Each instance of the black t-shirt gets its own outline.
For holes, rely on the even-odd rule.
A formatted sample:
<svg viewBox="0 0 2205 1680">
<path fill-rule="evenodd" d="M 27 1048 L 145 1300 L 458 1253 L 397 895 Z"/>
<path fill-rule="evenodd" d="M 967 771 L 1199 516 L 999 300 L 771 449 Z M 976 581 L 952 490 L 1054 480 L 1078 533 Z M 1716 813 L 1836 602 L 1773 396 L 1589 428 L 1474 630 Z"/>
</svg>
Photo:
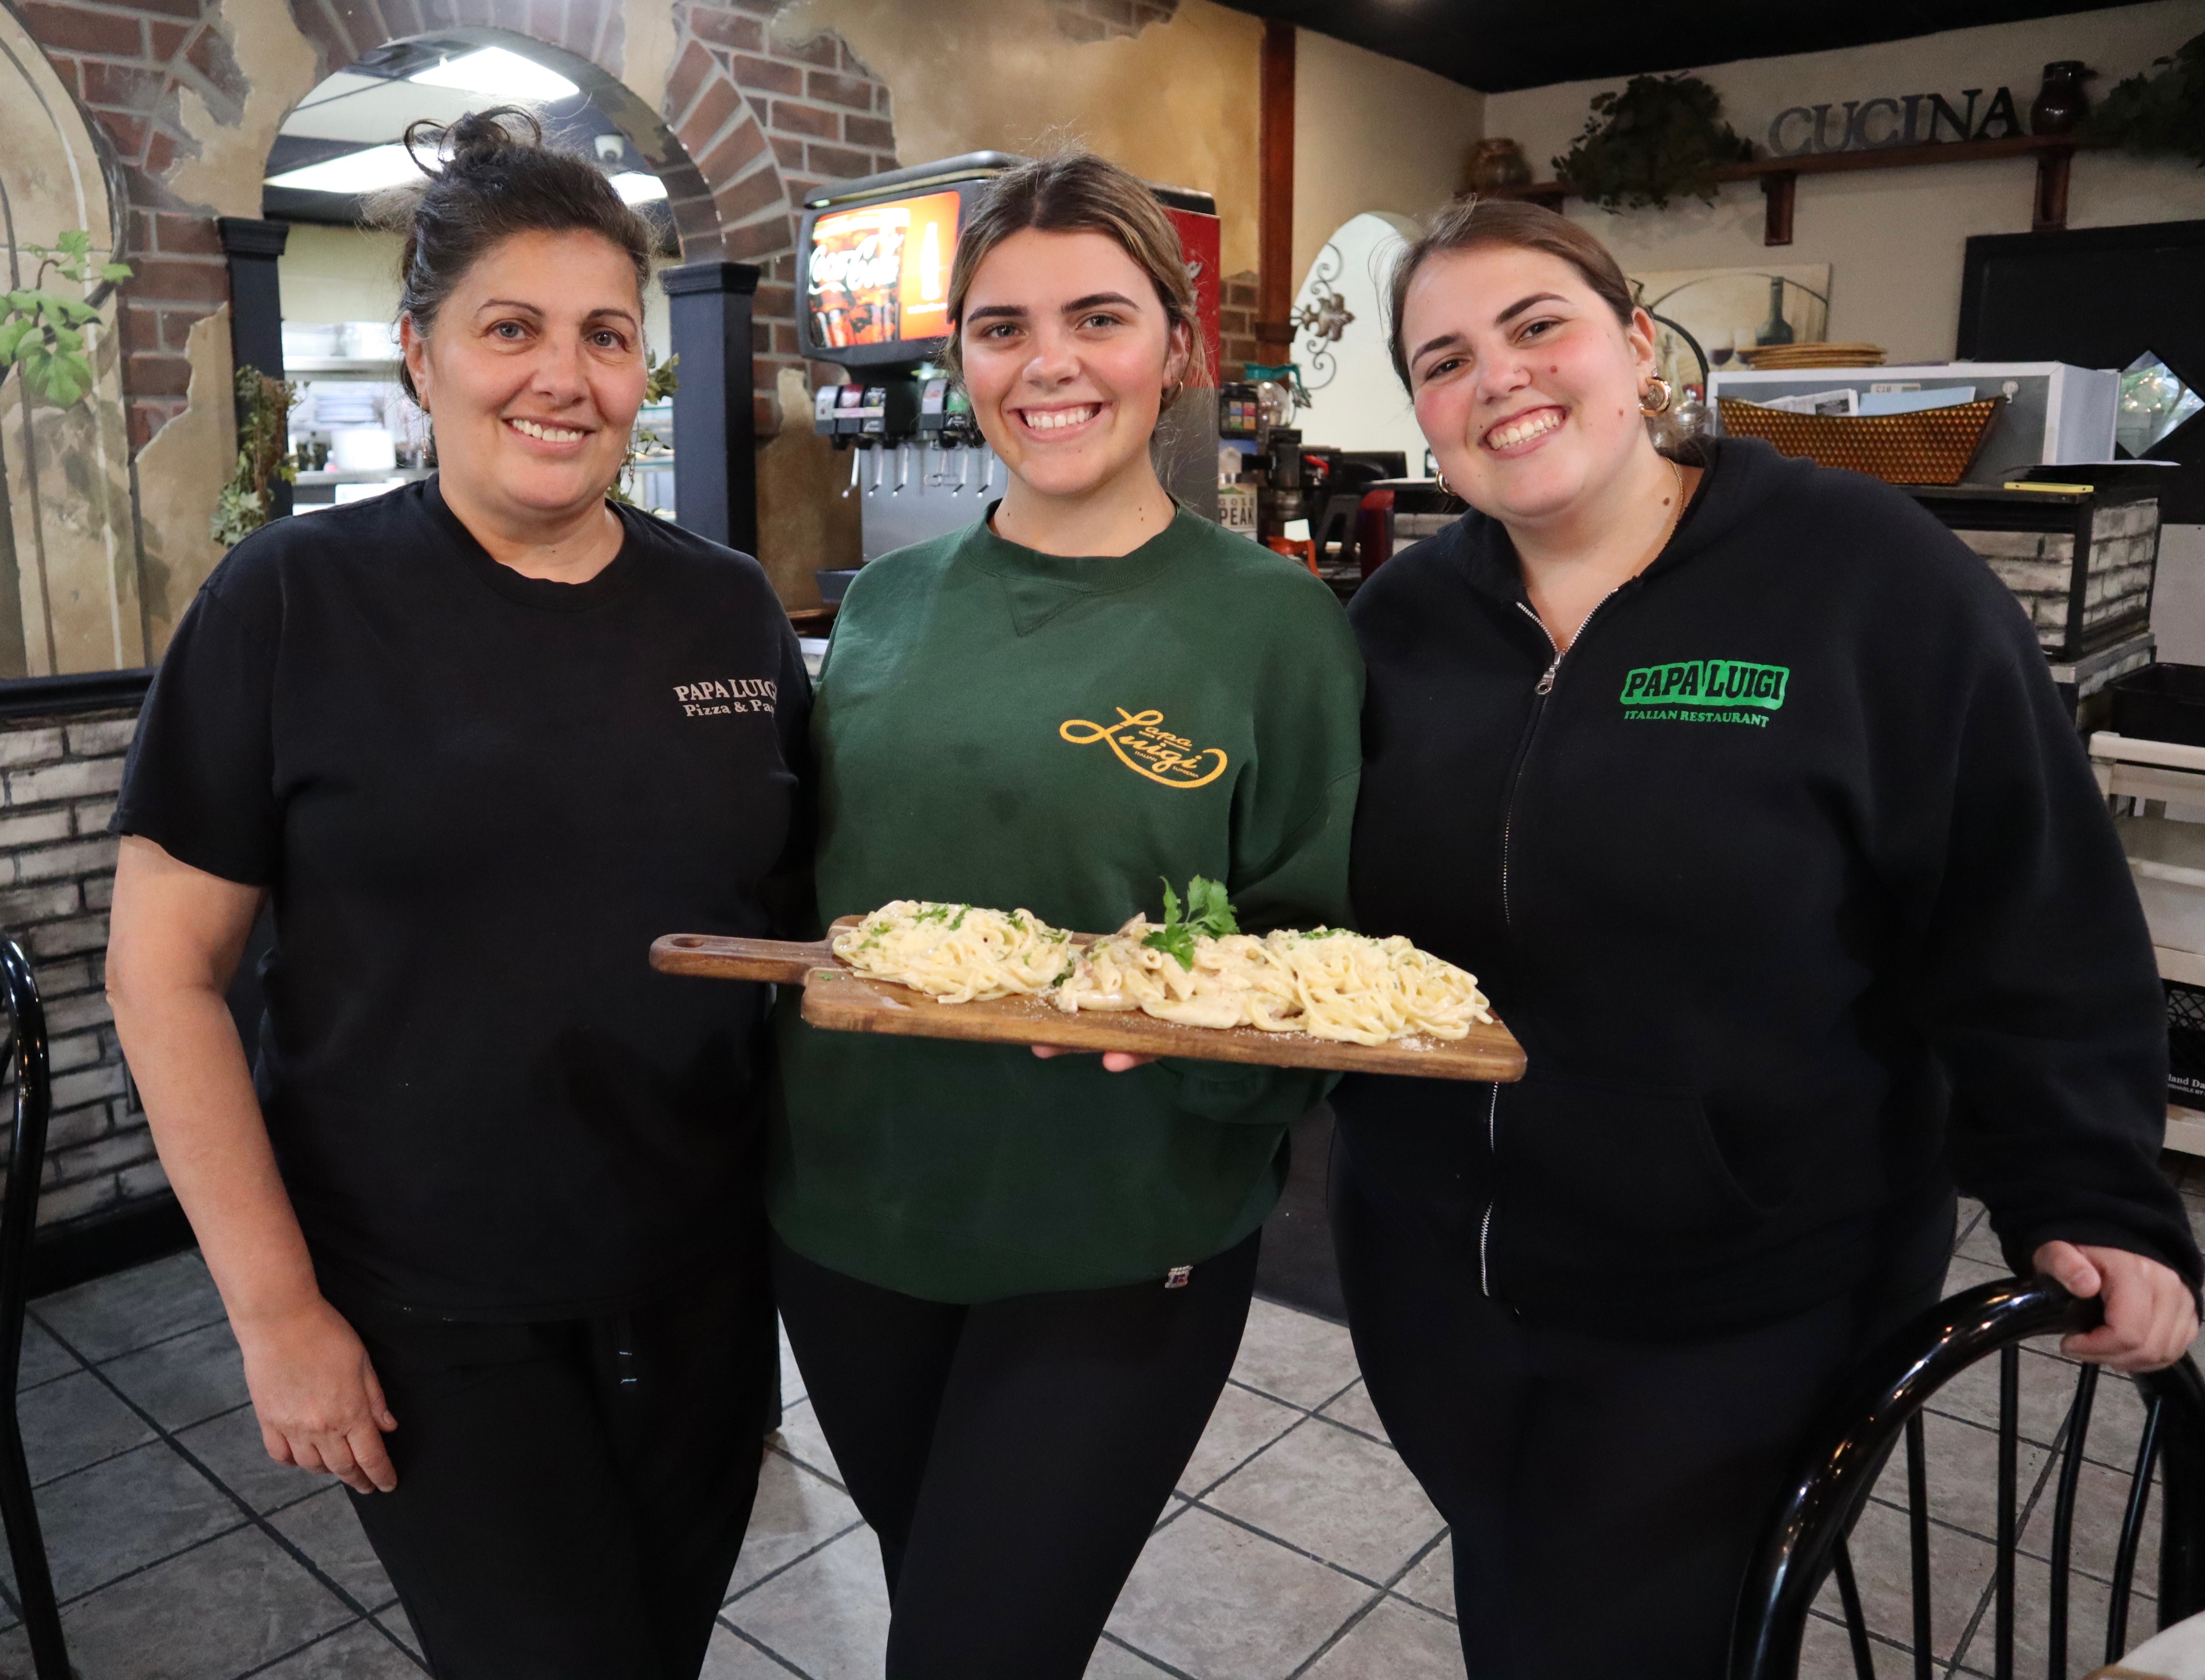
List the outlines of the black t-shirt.
<svg viewBox="0 0 2205 1680">
<path fill-rule="evenodd" d="M 795 933 L 808 913 L 799 791 L 810 691 L 792 629 L 756 561 L 631 509 L 617 558 L 580 585 L 526 578 L 492 560 L 445 505 L 432 480 L 364 502 L 279 521 L 247 539 L 213 572 L 181 622 L 147 699 L 113 827 L 224 879 L 271 888 L 276 925 L 255 1078 L 284 1180 L 319 1268 L 350 1287 L 458 1317 L 548 1318 L 639 1298 L 756 1232 L 760 987 L 662 976 L 647 965 L 651 940 L 674 929 L 751 935 Z"/>
</svg>

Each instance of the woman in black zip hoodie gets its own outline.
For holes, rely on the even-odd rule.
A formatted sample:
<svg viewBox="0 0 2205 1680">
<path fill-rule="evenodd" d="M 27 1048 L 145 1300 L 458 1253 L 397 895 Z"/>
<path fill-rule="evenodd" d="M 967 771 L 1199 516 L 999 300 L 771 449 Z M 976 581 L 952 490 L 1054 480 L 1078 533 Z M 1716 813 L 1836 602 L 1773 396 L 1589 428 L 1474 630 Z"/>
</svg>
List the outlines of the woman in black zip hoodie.
<svg viewBox="0 0 2205 1680">
<path fill-rule="evenodd" d="M 1721 1671 L 1742 1566 L 1816 1406 L 1866 1346 L 1938 1296 L 1952 1235 L 1955 1183 L 1986 1202 L 2011 1264 L 2106 1298 L 2108 1323 L 2066 1350 L 2128 1370 L 2170 1363 L 2194 1338 L 2199 1259 L 2178 1199 L 2156 1170 L 2165 1105 L 2165 1016 L 2149 940 L 2116 838 L 2026 617 L 1988 568 L 1900 491 L 1727 439 L 1674 460 L 1656 451 L 1647 419 L 1667 407 L 1648 320 L 1606 249 L 1566 219 L 1524 204 L 1456 205 L 1406 252 L 1394 283 L 1393 354 L 1444 474 L 1475 511 L 1388 563 L 1351 608 L 1370 671 L 1353 883 L 1359 919 L 1473 969 L 1529 1051 L 1530 1076 L 1513 1087 L 1357 1077 L 1340 1087 L 1333 1217 L 1356 1346 L 1381 1418 L 1453 1528 L 1461 1634 L 1470 1676 L 1701 1680 Z"/>
</svg>

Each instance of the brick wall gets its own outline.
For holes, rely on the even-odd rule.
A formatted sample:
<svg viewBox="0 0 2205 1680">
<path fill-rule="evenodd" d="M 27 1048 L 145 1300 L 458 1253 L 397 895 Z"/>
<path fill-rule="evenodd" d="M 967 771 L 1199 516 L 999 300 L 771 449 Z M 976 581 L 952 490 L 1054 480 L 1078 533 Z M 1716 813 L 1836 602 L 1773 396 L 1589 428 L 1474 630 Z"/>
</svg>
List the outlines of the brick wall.
<svg viewBox="0 0 2205 1680">
<path fill-rule="evenodd" d="M 57 719 L 12 720 L 0 725 L 0 925 L 22 944 L 30 957 L 46 1011 L 54 1104 L 39 1218 L 41 1226 L 83 1216 L 118 1202 L 157 1193 L 167 1184 L 122 1058 L 104 992 L 104 962 L 116 844 L 105 832 L 135 722 L 135 709 Z"/>
<path fill-rule="evenodd" d="M 1221 288 L 1219 377 L 1223 381 L 1240 381 L 1244 377 L 1243 365 L 1249 361 L 1263 361 L 1261 348 L 1253 333 L 1258 305 L 1258 276 L 1252 270 L 1223 278 Z"/>
<path fill-rule="evenodd" d="M 1136 34 L 1150 23 L 1168 21 L 1178 9 L 1178 0 L 1051 0 L 1051 8 L 1058 30 L 1069 39 L 1082 43 Z"/>
<path fill-rule="evenodd" d="M 2093 512 L 2082 628 L 2086 632 L 2125 616 L 2143 612 L 2153 587 L 2159 539 L 2157 501 L 2138 501 L 2098 508 Z M 2042 644 L 2054 649 L 2066 639 L 2075 544 L 2072 532 L 1958 529 L 1952 533 L 1985 560 L 2029 612 Z"/>
<path fill-rule="evenodd" d="M 767 24 L 783 0 L 687 0 L 673 7 L 677 46 L 664 108 L 674 133 L 712 181 L 726 256 L 766 270 L 753 302 L 753 353 L 761 437 L 775 429 L 770 399 L 781 368 L 805 369 L 797 353 L 795 239 L 803 198 L 823 183 L 894 169 L 898 162 L 889 91 L 837 36 L 829 33 L 796 42 L 776 39 Z"/>
<path fill-rule="evenodd" d="M 815 182 L 894 167 L 896 149 L 887 88 L 831 33 L 791 44 L 773 39 L 767 24 L 784 0 L 690 0 L 673 5 L 678 52 L 663 113 L 685 152 L 667 172 L 671 206 L 688 261 L 725 256 L 769 269 L 756 302 L 758 422 L 763 438 L 778 424 L 771 398 L 779 367 L 796 365 L 793 212 Z M 136 270 L 122 291 L 120 321 L 133 454 L 184 408 L 189 370 L 184 352 L 189 329 L 227 300 L 227 272 L 211 217 L 169 189 L 166 175 L 195 148 L 180 116 L 187 89 L 222 123 L 239 122 L 248 90 L 221 31 L 216 0 L 16 0 L 16 9 L 112 153 L 122 188 L 120 257 Z M 386 42 L 461 27 L 502 28 L 561 48 L 618 73 L 624 31 L 612 0 L 289 0 L 294 21 L 318 50 L 324 75 Z M 1150 0 L 1126 0 L 1136 12 L 1168 11 Z"/>
</svg>

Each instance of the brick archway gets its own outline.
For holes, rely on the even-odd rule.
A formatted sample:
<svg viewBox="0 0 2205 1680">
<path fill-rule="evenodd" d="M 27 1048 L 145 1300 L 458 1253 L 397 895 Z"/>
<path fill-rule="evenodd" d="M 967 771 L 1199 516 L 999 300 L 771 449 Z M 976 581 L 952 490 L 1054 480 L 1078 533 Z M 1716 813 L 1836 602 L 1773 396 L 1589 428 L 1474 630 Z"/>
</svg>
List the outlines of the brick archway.
<svg viewBox="0 0 2205 1680">
<path fill-rule="evenodd" d="M 779 0 L 681 0 L 674 5 L 675 55 L 663 107 L 653 110 L 618 80 L 626 58 L 624 19 L 615 0 L 288 0 L 294 21 L 317 49 L 323 77 L 386 43 L 425 35 L 523 42 L 575 80 L 661 170 L 686 261 L 720 257 L 756 264 L 767 271 L 754 304 L 759 436 L 778 424 L 773 390 L 781 369 L 803 366 L 796 353 L 794 210 L 817 182 L 895 166 L 889 92 L 835 35 L 779 41 L 768 27 Z M 181 116 L 187 94 L 223 125 L 241 121 L 249 89 L 232 55 L 216 0 L 15 0 L 15 8 L 110 150 L 128 209 L 123 257 L 137 271 L 124 288 L 121 317 L 132 454 L 184 408 L 191 371 L 184 353 L 191 328 L 228 300 L 228 275 L 211 216 L 172 191 L 168 179 L 195 146 Z"/>
</svg>

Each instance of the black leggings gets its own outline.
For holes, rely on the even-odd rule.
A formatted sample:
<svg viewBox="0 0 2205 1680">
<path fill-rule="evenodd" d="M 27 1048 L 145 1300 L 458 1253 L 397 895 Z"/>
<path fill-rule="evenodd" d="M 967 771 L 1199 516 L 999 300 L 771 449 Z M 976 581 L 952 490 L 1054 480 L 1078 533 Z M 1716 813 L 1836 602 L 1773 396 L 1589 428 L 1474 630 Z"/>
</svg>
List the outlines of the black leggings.
<svg viewBox="0 0 2205 1680">
<path fill-rule="evenodd" d="M 778 1362 L 764 1256 L 758 1254 L 626 1313 L 540 1324 L 455 1322 L 355 1300 L 338 1303 L 363 1339 L 400 1427 L 385 1439 L 400 1480 L 395 1493 L 353 1496 L 353 1505 L 414 1627 L 432 1674 L 450 1680 L 695 1680 L 747 1525 Z"/>
<path fill-rule="evenodd" d="M 1469 1680 L 1707 1680 L 1723 1672 L 1742 1573 L 1809 1426 L 1833 1386 L 1864 1348 L 1937 1297 L 1952 1241 L 1949 1199 L 1939 1242 L 1934 1219 L 1871 1298 L 1842 1297 L 1748 1332 L 1682 1342 L 1636 1342 L 1530 1325 L 1481 1295 L 1475 1265 L 1368 1201 L 1336 1147 L 1331 1193 L 1334 1229 L 1355 1349 L 1373 1402 L 1395 1446 L 1451 1526 L 1459 1629 Z"/>
<path fill-rule="evenodd" d="M 775 1281 L 782 1317 L 818 1419 L 854 1502 L 879 1537 L 894 1610 L 885 1663 L 888 1680 L 1080 1680 L 1116 1599 L 1200 1437 L 1232 1368 L 1251 1299 L 1259 1237 L 1196 1267 L 1186 1288 L 1147 1285 L 1019 1297 L 970 1307 L 929 1303 L 830 1271 L 775 1242 Z"/>
</svg>

